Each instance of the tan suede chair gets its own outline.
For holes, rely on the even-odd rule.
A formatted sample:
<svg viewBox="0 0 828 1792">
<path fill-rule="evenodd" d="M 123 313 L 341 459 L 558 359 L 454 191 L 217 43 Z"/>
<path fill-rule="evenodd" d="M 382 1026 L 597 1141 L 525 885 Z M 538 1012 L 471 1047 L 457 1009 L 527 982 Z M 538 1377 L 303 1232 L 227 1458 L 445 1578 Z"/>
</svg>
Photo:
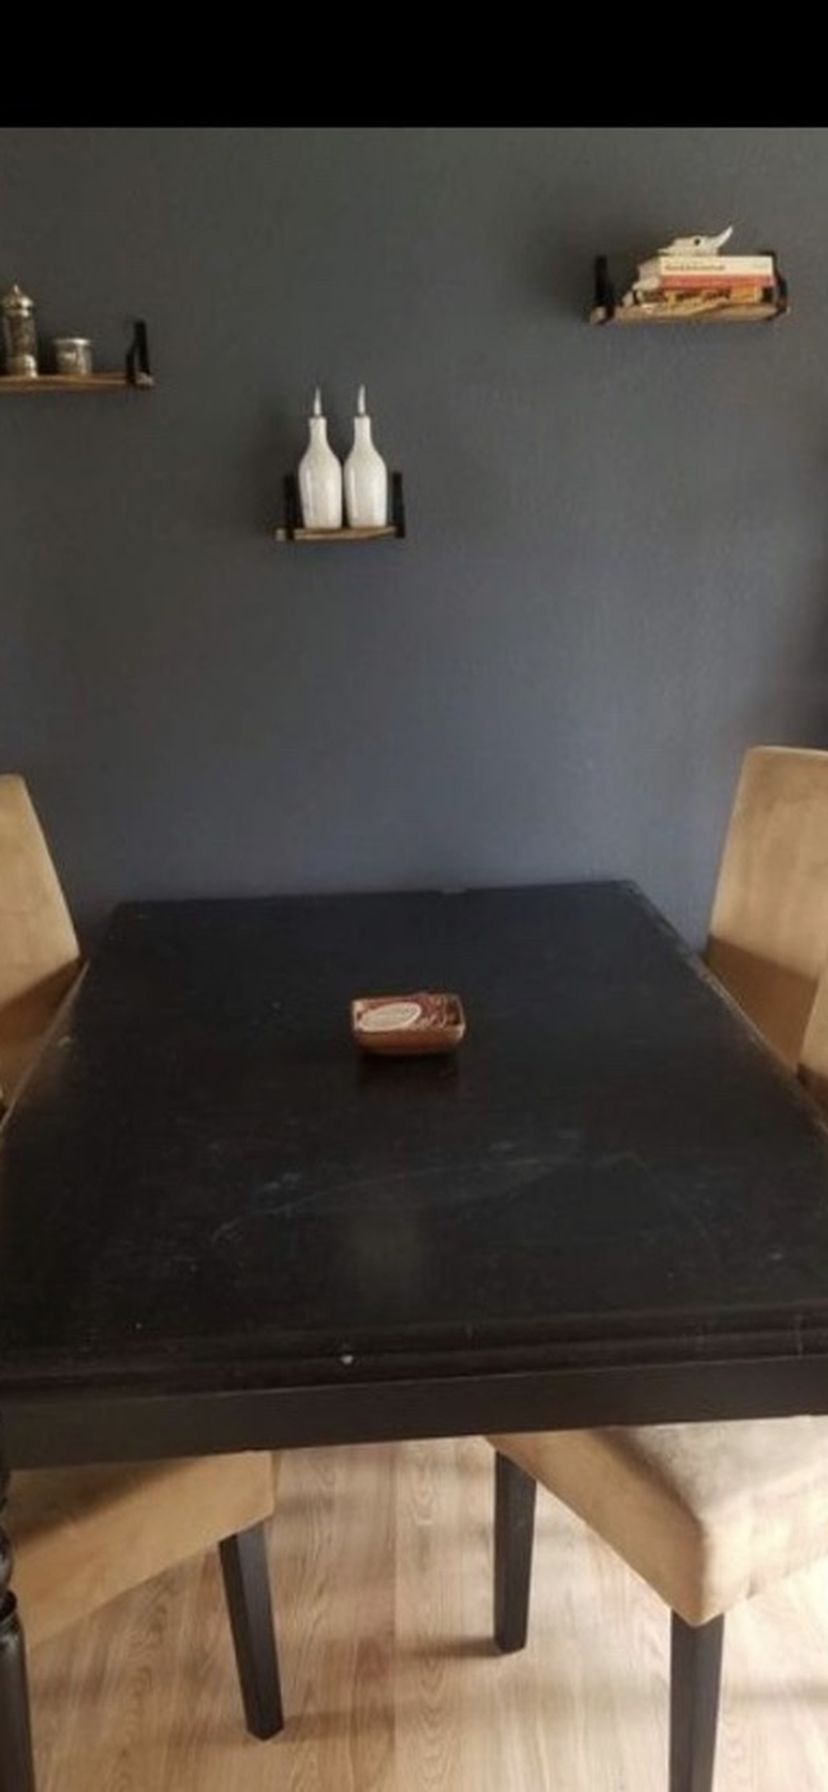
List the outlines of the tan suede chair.
<svg viewBox="0 0 828 1792">
<path fill-rule="evenodd" d="M 274 1510 L 274 1461 L 269 1455 L 250 1453 L 134 1466 L 89 1466 L 58 1471 L 25 1471 L 13 1476 L 7 1507 L 9 1529 L 15 1549 L 15 1586 L 28 1643 L 35 1645 L 165 1569 L 218 1544 L 246 1719 L 250 1731 L 262 1738 L 276 1734 L 283 1722 L 264 1527 Z M 24 781 L 17 775 L 0 776 L 0 1077 L 7 1105 L 12 1104 L 47 1032 L 80 971 L 80 952 L 62 891 Z"/>
<path fill-rule="evenodd" d="M 705 956 L 707 964 L 789 1067 L 795 1068 L 828 943 L 828 752 L 811 749 L 758 746 L 748 750 L 743 761 L 721 862 Z"/>
<path fill-rule="evenodd" d="M 828 1417 L 799 1417 L 787 1419 L 513 1435 L 490 1438 L 496 1453 L 495 1638 L 503 1653 L 523 1648 L 527 1636 L 535 1496 L 538 1483 L 556 1495 L 598 1533 L 662 1598 L 671 1611 L 671 1662 L 669 1792 L 711 1792 L 713 1777 L 725 1613 L 733 1606 L 828 1553 Z"/>
<path fill-rule="evenodd" d="M 77 938 L 49 852 L 22 777 L 0 774 L 0 1097 L 9 1104 L 61 1003 L 79 975 L 81 960 Z"/>
<path fill-rule="evenodd" d="M 671 1610 L 670 1792 L 707 1792 L 712 1787 L 725 1613 L 736 1604 L 828 1552 L 828 1417 L 796 1417 L 788 1419 L 514 1435 L 491 1438 L 496 1453 L 495 1634 L 502 1651 L 520 1649 L 526 1642 L 536 1488 L 538 1483 L 554 1493 L 596 1531 L 658 1593 Z M 828 953 L 828 752 L 758 747 L 745 755 L 721 867 L 706 954 L 708 963 L 781 1057 L 790 1063 L 802 1052 L 802 1073 L 816 1095 L 828 1096 L 828 975 L 817 984 Z"/>
</svg>

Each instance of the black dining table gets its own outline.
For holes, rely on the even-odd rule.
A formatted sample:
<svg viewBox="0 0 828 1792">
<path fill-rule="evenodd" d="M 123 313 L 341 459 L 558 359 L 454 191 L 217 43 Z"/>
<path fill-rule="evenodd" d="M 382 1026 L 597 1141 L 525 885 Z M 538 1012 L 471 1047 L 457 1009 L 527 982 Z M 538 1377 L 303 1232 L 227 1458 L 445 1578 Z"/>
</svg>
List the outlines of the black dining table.
<svg viewBox="0 0 828 1792">
<path fill-rule="evenodd" d="M 632 884 L 596 882 L 451 892 L 145 902 L 120 906 L 0 1134 L 0 1497 L 16 1468 L 429 1436 L 828 1411 L 828 1140 L 819 1112 L 661 915 Z M 377 1059 L 358 1052 L 349 1034 L 352 998 L 427 990 L 457 992 L 469 1022 L 461 1048 L 448 1056 Z M 32 1792 L 25 1676 L 9 1544 L 0 1546 L 0 1792 Z"/>
</svg>

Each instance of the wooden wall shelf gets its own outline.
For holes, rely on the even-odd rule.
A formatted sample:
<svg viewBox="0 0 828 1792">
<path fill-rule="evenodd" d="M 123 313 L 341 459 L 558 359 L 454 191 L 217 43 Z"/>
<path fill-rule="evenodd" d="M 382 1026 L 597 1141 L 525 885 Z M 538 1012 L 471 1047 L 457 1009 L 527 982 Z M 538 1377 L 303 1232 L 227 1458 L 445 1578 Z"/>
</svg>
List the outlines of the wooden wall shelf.
<svg viewBox="0 0 828 1792">
<path fill-rule="evenodd" d="M 787 309 L 771 302 L 755 305 L 735 306 L 691 314 L 678 315 L 668 310 L 660 311 L 647 307 L 620 307 L 613 313 L 608 313 L 601 307 L 594 307 L 590 314 L 590 322 L 594 325 L 702 325 L 725 323 L 748 323 L 772 321 L 785 313 Z"/>
<path fill-rule="evenodd" d="M 588 319 L 592 325 L 635 326 L 657 325 L 690 326 L 735 323 L 743 324 L 772 322 L 787 314 L 789 308 L 787 284 L 780 272 L 774 256 L 776 278 L 773 296 L 758 304 L 731 305 L 712 310 L 693 313 L 678 313 L 669 307 L 622 305 L 617 302 L 616 287 L 610 276 L 607 256 L 598 256 L 595 262 L 595 300 Z"/>
<path fill-rule="evenodd" d="M 82 376 L 51 374 L 39 375 L 35 378 L 16 376 L 0 375 L 0 393 L 108 392 L 152 389 L 155 383 L 150 375 L 140 375 L 130 380 L 125 373 L 102 372 Z"/>
<path fill-rule="evenodd" d="M 404 539 L 406 532 L 402 479 L 402 473 L 394 472 L 390 474 L 390 498 L 391 522 L 383 526 L 364 528 L 343 528 L 336 530 L 309 529 L 302 526 L 298 482 L 296 474 L 285 475 L 284 482 L 285 522 L 274 529 L 274 539 L 280 543 L 305 544 L 361 543 L 391 539 Z"/>
<path fill-rule="evenodd" d="M 399 532 L 393 524 L 381 527 L 367 528 L 351 528 L 345 527 L 335 530 L 306 529 L 300 526 L 289 532 L 287 526 L 278 526 L 275 531 L 275 539 L 280 542 L 313 543 L 363 542 L 393 538 L 399 538 Z"/>
<path fill-rule="evenodd" d="M 35 377 L 0 374 L 0 394 L 67 393 L 98 393 L 153 389 L 155 382 L 150 372 L 147 327 L 144 320 L 140 319 L 134 323 L 132 340 L 126 358 L 126 363 L 124 372 L 104 371 L 79 376 L 55 373 L 39 374 Z"/>
</svg>

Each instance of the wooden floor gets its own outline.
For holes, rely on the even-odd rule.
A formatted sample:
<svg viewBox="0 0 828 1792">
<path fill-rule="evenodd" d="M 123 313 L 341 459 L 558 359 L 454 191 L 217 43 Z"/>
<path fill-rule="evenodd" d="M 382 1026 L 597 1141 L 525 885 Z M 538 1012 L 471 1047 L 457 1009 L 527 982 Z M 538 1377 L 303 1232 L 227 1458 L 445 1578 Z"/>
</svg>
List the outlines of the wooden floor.
<svg viewBox="0 0 828 1792">
<path fill-rule="evenodd" d="M 660 1603 L 550 1497 L 540 1497 L 533 1630 L 526 1653 L 501 1660 L 490 1649 L 491 1451 L 471 1441 L 296 1453 L 285 1461 L 272 1557 L 280 1625 L 288 1730 L 269 1745 L 248 1739 L 243 1728 L 216 1564 L 211 1558 L 162 1578 L 34 1653 L 31 1666 L 41 1792 L 554 1792 L 666 1792 L 667 1620 Z M 730 1619 L 717 1792 L 824 1792 L 828 1782 L 828 1564 L 743 1608 Z"/>
</svg>

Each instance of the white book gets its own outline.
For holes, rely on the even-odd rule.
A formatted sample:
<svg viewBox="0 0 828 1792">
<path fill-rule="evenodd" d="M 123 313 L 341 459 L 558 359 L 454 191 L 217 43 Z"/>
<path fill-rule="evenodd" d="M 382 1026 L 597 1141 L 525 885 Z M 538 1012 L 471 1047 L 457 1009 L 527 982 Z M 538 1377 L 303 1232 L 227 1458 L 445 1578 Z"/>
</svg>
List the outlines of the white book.
<svg viewBox="0 0 828 1792">
<path fill-rule="evenodd" d="M 639 278 L 714 275 L 719 281 L 729 277 L 768 282 L 774 280 L 774 262 L 771 254 L 748 255 L 690 254 L 664 252 L 645 261 L 639 268 Z"/>
</svg>

